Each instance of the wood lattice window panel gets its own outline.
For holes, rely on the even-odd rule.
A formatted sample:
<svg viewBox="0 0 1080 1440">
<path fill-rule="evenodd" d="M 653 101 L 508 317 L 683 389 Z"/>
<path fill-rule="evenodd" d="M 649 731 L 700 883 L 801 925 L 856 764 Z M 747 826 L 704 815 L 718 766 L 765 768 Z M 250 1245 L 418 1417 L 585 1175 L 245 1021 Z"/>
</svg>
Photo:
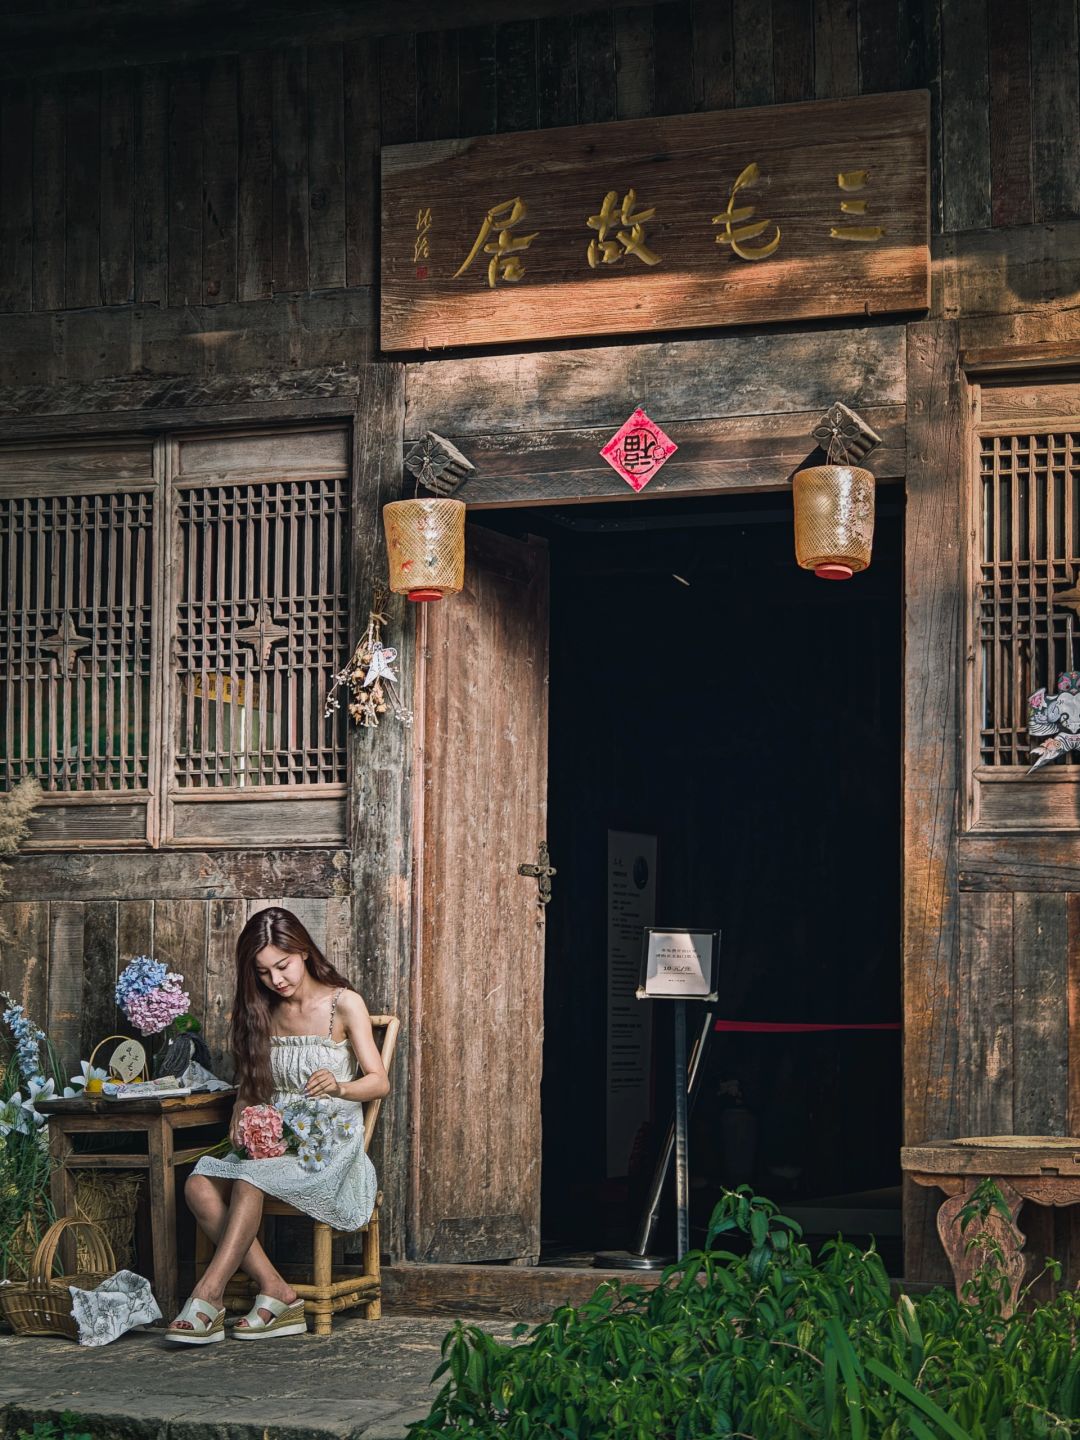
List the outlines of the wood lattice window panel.
<svg viewBox="0 0 1080 1440">
<path fill-rule="evenodd" d="M 4 600 L 0 621 L 0 708 L 5 717 L 0 782 L 5 789 L 31 775 L 50 793 L 148 791 L 150 784 L 150 748 L 154 494 L 147 492 L 0 496 L 0 584 Z"/>
<path fill-rule="evenodd" d="M 277 837 L 325 840 L 343 837 L 346 772 L 346 712 L 323 716 L 328 681 L 348 656 L 349 465 L 347 433 L 341 428 L 235 437 L 201 437 L 179 442 L 173 454 L 171 612 L 173 619 L 166 837 L 181 843 L 258 843 L 269 825 Z"/>
<path fill-rule="evenodd" d="M 343 709 L 323 718 L 325 690 L 348 656 L 349 433 L 342 425 L 247 434 L 0 448 L 0 789 L 33 774 L 47 793 L 33 824 L 31 844 L 49 847 L 342 843 L 345 837 L 346 717 Z"/>
<path fill-rule="evenodd" d="M 1080 668 L 1080 620 L 1074 610 L 1052 604 L 1053 594 L 1070 589 L 1080 576 L 1080 432 L 1064 428 L 1055 431 L 983 434 L 977 439 L 979 460 L 974 613 L 979 660 L 978 731 L 979 764 L 990 767 L 1029 765 L 1028 696 L 1042 685 L 1053 690 L 1060 672 Z"/>
<path fill-rule="evenodd" d="M 212 486 L 180 492 L 177 517 L 182 565 L 181 592 L 177 608 L 176 673 L 179 689 L 174 777 L 176 786 L 272 787 L 345 783 L 344 711 L 322 717 L 327 678 L 340 664 L 349 639 L 345 575 L 348 500 L 346 476 L 326 479 Z"/>
</svg>

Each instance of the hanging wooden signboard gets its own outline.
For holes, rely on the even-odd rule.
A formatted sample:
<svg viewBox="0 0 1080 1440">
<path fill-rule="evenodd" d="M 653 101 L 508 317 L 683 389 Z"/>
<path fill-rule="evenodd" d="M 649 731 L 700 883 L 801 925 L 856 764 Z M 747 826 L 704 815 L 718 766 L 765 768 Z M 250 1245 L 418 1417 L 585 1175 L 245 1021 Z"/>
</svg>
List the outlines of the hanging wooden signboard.
<svg viewBox="0 0 1080 1440">
<path fill-rule="evenodd" d="M 921 91 L 794 105 L 710 113 L 389 147 L 382 151 L 381 342 L 386 351 L 423 349 L 913 311 L 929 305 L 928 93 Z"/>
</svg>

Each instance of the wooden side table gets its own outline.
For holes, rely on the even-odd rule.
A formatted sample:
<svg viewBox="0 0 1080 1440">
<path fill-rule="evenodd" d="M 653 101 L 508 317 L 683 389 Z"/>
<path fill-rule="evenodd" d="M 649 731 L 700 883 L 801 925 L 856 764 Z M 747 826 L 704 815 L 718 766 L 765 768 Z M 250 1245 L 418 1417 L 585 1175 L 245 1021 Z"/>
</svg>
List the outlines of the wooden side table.
<svg viewBox="0 0 1080 1440">
<path fill-rule="evenodd" d="M 901 1167 L 918 1184 L 943 1190 L 948 1198 L 939 1209 L 937 1229 L 951 1266 L 958 1298 L 983 1258 L 979 1249 L 967 1249 L 969 1236 L 960 1230 L 959 1215 L 982 1179 L 995 1179 L 1010 1211 L 1010 1221 L 995 1210 L 983 1226 L 1002 1247 L 1012 1292 L 1012 1310 L 1015 1306 L 1026 1267 L 1023 1249 L 1025 1237 L 1015 1222 L 1025 1200 L 1044 1206 L 1066 1206 L 1080 1203 L 1080 1138 L 1006 1135 L 933 1141 L 901 1149 Z"/>
<path fill-rule="evenodd" d="M 113 1100 L 101 1096 L 39 1101 L 37 1108 L 49 1118 L 50 1149 L 54 1166 L 51 1182 L 52 1203 L 58 1217 L 75 1215 L 75 1171 L 95 1169 L 146 1170 L 148 1178 L 153 1263 L 152 1288 L 167 1322 L 178 1310 L 178 1296 L 175 1167 L 193 1160 L 199 1149 L 177 1150 L 174 1143 L 175 1131 L 207 1126 L 226 1128 L 236 1099 L 234 1090 L 163 1099 Z M 145 1133 L 147 1152 L 105 1151 L 79 1152 L 72 1139 L 76 1135 L 115 1136 Z M 74 1256 L 64 1262 L 71 1268 Z"/>
</svg>

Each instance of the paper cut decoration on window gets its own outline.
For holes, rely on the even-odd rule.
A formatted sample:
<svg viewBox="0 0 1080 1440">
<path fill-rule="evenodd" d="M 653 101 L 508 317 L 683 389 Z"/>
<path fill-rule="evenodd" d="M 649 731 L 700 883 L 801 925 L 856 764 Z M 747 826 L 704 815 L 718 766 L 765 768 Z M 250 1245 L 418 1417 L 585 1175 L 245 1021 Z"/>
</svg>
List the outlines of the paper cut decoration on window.
<svg viewBox="0 0 1080 1440">
<path fill-rule="evenodd" d="M 634 491 L 639 492 L 653 479 L 660 468 L 678 447 L 639 407 L 599 452 Z"/>
<path fill-rule="evenodd" d="M 1080 671 L 1067 671 L 1058 676 L 1056 695 L 1048 695 L 1046 688 L 1042 688 L 1029 697 L 1029 734 L 1037 743 L 1029 748 L 1036 758 L 1028 770 L 1029 775 L 1050 762 L 1080 748 Z"/>
</svg>

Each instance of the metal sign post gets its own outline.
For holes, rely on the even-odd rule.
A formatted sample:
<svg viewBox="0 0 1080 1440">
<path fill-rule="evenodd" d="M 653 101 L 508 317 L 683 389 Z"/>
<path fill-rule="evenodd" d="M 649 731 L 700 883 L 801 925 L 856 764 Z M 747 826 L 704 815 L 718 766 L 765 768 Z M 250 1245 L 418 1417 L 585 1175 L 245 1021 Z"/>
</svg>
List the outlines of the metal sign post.
<svg viewBox="0 0 1080 1440">
<path fill-rule="evenodd" d="M 702 1029 L 688 1061 L 686 999 L 715 1001 L 719 932 L 646 928 L 643 933 L 642 977 L 636 996 L 640 999 L 664 998 L 674 1000 L 674 1068 L 675 1094 L 674 1117 L 660 1153 L 636 1240 L 628 1252 L 607 1252 L 597 1255 L 593 1264 L 632 1269 L 656 1269 L 670 1263 L 670 1257 L 650 1254 L 656 1228 L 663 1185 L 674 1153 L 677 1219 L 676 1236 L 677 1259 L 681 1260 L 689 1248 L 689 1191 L 688 1124 L 690 1110 L 698 1092 L 704 1051 L 715 1013 L 710 1005 L 703 1018 Z"/>
<path fill-rule="evenodd" d="M 689 1247 L 689 1198 L 687 1072 L 686 1002 L 680 999 L 675 1002 L 674 1028 L 675 1048 L 674 1058 L 675 1082 L 675 1160 L 677 1227 L 676 1259 L 682 1261 Z"/>
</svg>

